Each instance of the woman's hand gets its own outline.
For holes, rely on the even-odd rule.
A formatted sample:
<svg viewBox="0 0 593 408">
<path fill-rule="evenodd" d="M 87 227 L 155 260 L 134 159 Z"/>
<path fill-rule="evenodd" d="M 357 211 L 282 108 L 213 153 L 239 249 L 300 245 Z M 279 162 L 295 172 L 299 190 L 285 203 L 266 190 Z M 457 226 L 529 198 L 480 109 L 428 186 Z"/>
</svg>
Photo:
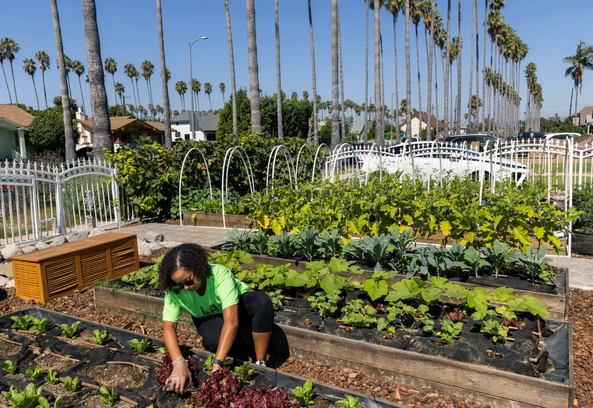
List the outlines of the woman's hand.
<svg viewBox="0 0 593 408">
<path fill-rule="evenodd" d="M 213 364 L 212 367 L 212 371 L 210 372 L 215 372 L 217 370 L 221 368 L 221 366 L 217 364 Z"/>
<path fill-rule="evenodd" d="M 165 383 L 166 390 L 170 391 L 174 391 L 177 393 L 183 393 L 185 389 L 185 385 L 187 381 L 191 379 L 191 373 L 187 365 L 187 363 L 184 357 L 178 357 L 173 363 L 173 370 L 171 375 L 167 379 Z"/>
</svg>

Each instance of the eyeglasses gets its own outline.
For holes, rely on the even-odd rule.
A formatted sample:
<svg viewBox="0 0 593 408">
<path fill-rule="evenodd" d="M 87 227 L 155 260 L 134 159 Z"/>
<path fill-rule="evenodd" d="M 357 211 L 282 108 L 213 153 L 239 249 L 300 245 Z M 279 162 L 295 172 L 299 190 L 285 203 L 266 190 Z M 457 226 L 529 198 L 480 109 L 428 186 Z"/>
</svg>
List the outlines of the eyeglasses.
<svg viewBox="0 0 593 408">
<path fill-rule="evenodd" d="M 191 276 L 176 286 L 180 287 L 179 288 L 183 287 L 184 288 L 191 287 L 195 282 L 195 271 Z"/>
</svg>

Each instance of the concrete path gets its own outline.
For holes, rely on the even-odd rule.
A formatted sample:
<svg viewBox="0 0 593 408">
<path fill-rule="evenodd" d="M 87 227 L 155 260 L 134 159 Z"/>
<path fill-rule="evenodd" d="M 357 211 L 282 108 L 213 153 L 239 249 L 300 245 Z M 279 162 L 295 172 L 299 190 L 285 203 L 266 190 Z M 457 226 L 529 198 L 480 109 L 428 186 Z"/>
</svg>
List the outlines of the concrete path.
<svg viewBox="0 0 593 408">
<path fill-rule="evenodd" d="M 228 233 L 232 229 L 226 229 L 214 227 L 202 227 L 184 226 L 152 223 L 126 227 L 122 228 L 122 232 L 133 232 L 141 236 L 149 231 L 154 231 L 162 233 L 165 237 L 165 241 L 183 242 L 196 243 L 201 245 L 211 247 L 224 243 Z M 593 259 L 558 257 L 554 256 L 552 264 L 561 267 L 569 268 L 570 272 L 570 287 L 588 290 L 593 290 Z"/>
</svg>

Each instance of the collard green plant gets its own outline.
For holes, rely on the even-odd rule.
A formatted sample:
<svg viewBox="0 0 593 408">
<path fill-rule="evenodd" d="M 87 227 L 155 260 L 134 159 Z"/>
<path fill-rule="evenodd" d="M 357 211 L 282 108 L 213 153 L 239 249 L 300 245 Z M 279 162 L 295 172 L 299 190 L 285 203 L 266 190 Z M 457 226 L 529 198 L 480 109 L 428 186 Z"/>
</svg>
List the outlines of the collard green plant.
<svg viewBox="0 0 593 408">
<path fill-rule="evenodd" d="M 249 364 L 249 361 L 245 361 L 242 365 L 238 366 L 235 366 L 232 371 L 235 374 L 239 375 L 241 378 L 241 382 L 244 384 L 249 384 L 252 375 L 255 371 L 255 369 L 250 369 L 248 368 Z"/>
<path fill-rule="evenodd" d="M 279 235 L 275 235 L 270 238 L 270 245 L 276 255 L 280 256 L 282 258 L 288 258 L 294 255 L 295 238 L 293 234 L 287 233 L 286 231 L 282 231 Z"/>
<path fill-rule="evenodd" d="M 507 255 L 509 248 L 507 244 L 501 244 L 500 240 L 495 240 L 491 247 L 486 246 L 481 249 L 481 251 L 487 259 L 490 265 L 490 269 L 494 274 L 495 277 L 497 277 L 504 265 Z"/>
<path fill-rule="evenodd" d="M 318 233 L 317 229 L 307 225 L 303 230 L 296 233 L 296 242 L 297 254 L 301 256 L 306 260 L 311 261 L 315 257 L 317 250 L 316 245 L 315 245 Z"/>
<path fill-rule="evenodd" d="M 548 264 L 553 260 L 550 258 L 546 257 L 547 253 L 547 249 L 545 247 L 541 247 L 536 253 L 531 245 L 525 253 L 517 252 L 515 256 L 514 261 L 525 267 L 527 272 L 531 277 L 534 284 L 536 277 L 546 282 L 554 282 L 555 277 Z"/>
<path fill-rule="evenodd" d="M 300 407 L 307 407 L 314 404 L 314 400 L 317 388 L 317 387 L 313 388 L 312 384 L 312 380 L 313 379 L 309 378 L 302 387 L 296 387 L 294 390 L 294 394 Z"/>
<path fill-rule="evenodd" d="M 44 317 L 43 319 L 33 319 L 33 321 L 32 330 L 36 330 L 40 333 L 44 333 L 48 331 L 52 326 L 53 325 L 53 321 L 49 320 L 48 319 Z"/>
<path fill-rule="evenodd" d="M 45 381 L 53 385 L 57 384 L 59 381 L 59 379 L 57 375 L 57 372 L 51 369 L 49 369 L 48 372 L 47 377 L 46 375 Z"/>
<path fill-rule="evenodd" d="M 102 331 L 98 330 L 94 330 L 93 333 L 93 337 L 89 338 L 88 337 L 88 341 L 94 343 L 98 345 L 106 345 L 112 336 L 104 330 Z"/>
<path fill-rule="evenodd" d="M 31 408 L 36 407 L 39 401 L 43 388 L 42 386 L 35 390 L 35 384 L 31 383 L 25 387 L 22 393 L 17 389 L 11 385 L 9 391 L 2 392 L 2 395 L 12 407 L 21 408 Z"/>
<path fill-rule="evenodd" d="M 12 326 L 10 327 L 14 328 L 18 330 L 22 330 L 26 331 L 30 330 L 33 324 L 34 315 L 25 315 L 21 317 L 17 316 L 11 316 L 10 319 L 14 322 Z"/>
<path fill-rule="evenodd" d="M 267 254 L 268 250 L 268 244 L 269 238 L 262 230 L 258 230 L 256 233 L 252 233 L 249 238 L 249 244 L 250 252 L 259 255 L 263 255 Z"/>
<path fill-rule="evenodd" d="M 321 235 L 316 237 L 315 243 L 320 249 L 324 253 L 325 257 L 332 257 L 340 254 L 343 248 L 342 239 L 339 234 L 339 230 L 335 229 L 331 231 L 331 233 L 326 230 L 323 231 Z"/>
<path fill-rule="evenodd" d="M 360 246 L 365 255 L 365 259 L 372 265 L 374 265 L 374 271 L 377 272 L 381 270 L 382 264 L 386 264 L 389 256 L 390 256 L 390 251 L 393 247 L 390 237 L 383 234 L 379 235 L 373 236 L 366 236 L 361 239 Z"/>
<path fill-rule="evenodd" d="M 481 269 L 485 267 L 490 266 L 490 263 L 484 259 L 481 258 L 481 253 L 476 250 L 473 246 L 470 246 L 465 252 L 464 256 L 465 260 L 466 269 L 469 273 L 478 277 Z"/>
<path fill-rule="evenodd" d="M 71 325 L 63 324 L 59 326 L 62 331 L 62 335 L 70 339 L 72 339 L 76 338 L 76 334 L 78 326 L 80 325 L 80 321 L 76 321 Z"/>
<path fill-rule="evenodd" d="M 9 374 L 13 375 L 16 371 L 18 366 L 18 362 L 16 360 L 14 361 L 6 360 L 1 366 L 2 369 Z"/>
<path fill-rule="evenodd" d="M 117 393 L 113 387 L 110 393 L 107 388 L 105 386 L 101 386 L 99 390 L 101 395 L 101 402 L 109 406 L 114 406 L 117 399 Z"/>
<path fill-rule="evenodd" d="M 78 385 L 78 379 L 77 375 L 73 380 L 72 378 L 68 376 L 69 377 L 65 377 L 63 382 L 65 390 L 72 392 L 76 392 Z"/>
<path fill-rule="evenodd" d="M 42 377 L 44 375 L 43 374 L 40 367 L 38 365 L 33 369 L 35 370 L 29 369 L 26 370 L 26 374 L 33 380 L 36 380 Z"/>
<path fill-rule="evenodd" d="M 140 341 L 138 339 L 134 339 L 127 341 L 127 344 L 131 346 L 133 352 L 140 355 L 144 355 L 147 354 L 152 344 L 151 340 L 149 338 L 145 338 Z"/>
<path fill-rule="evenodd" d="M 235 226 L 228 234 L 225 244 L 222 247 L 223 250 L 231 249 L 235 249 L 245 251 L 249 251 L 250 247 L 250 234 L 249 230 L 238 230 Z"/>
</svg>

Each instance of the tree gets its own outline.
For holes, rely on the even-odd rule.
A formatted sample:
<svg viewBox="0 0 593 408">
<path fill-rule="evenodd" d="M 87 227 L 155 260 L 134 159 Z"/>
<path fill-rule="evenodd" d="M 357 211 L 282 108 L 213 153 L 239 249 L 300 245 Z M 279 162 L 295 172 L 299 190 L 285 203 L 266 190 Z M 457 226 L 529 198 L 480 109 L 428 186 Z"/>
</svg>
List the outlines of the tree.
<svg viewBox="0 0 593 408">
<path fill-rule="evenodd" d="M 118 81 L 115 85 L 115 88 L 117 96 L 119 96 L 121 103 L 121 105 L 125 113 L 125 102 L 124 97 L 125 89 L 124 85 L 119 82 Z"/>
<path fill-rule="evenodd" d="M 445 61 L 446 61 L 445 68 L 445 76 L 444 105 L 444 139 L 449 135 L 449 122 L 448 118 L 449 106 L 449 97 L 448 99 L 449 91 L 450 65 L 451 47 L 450 35 L 451 29 L 451 0 L 448 0 L 447 27 L 446 34 L 447 32 L 446 45 L 446 54 Z"/>
<path fill-rule="evenodd" d="M 405 7 L 405 0 L 391 0 L 387 5 L 387 9 L 391 12 L 393 20 L 394 41 L 395 71 L 395 97 L 396 99 L 395 104 L 396 108 L 399 104 L 399 92 L 398 69 L 397 46 L 397 22 L 399 14 Z M 399 129 L 399 115 L 395 115 L 396 123 L 396 129 Z M 367 18 L 367 38 L 368 36 L 368 16 Z M 367 41 L 367 60 L 368 58 L 368 39 Z M 398 132 L 397 140 L 399 141 L 399 130 Z M 365 113 L 365 121 L 368 120 Z M 367 76 L 368 74 L 368 66 L 367 68 Z M 365 97 L 368 98 L 368 95 Z M 366 122 L 365 127 L 366 129 Z M 366 131 L 365 136 L 366 138 Z M 368 77 L 367 80 L 368 83 Z"/>
<path fill-rule="evenodd" d="M 200 111 L 199 98 L 199 93 L 201 90 L 201 84 L 197 79 L 193 78 L 191 79 L 192 83 L 191 85 L 192 89 L 192 92 L 195 94 L 198 108 L 198 111 Z"/>
<path fill-rule="evenodd" d="M 430 40 L 430 46 L 428 52 L 429 59 L 428 64 L 428 90 L 427 105 L 428 117 L 426 133 L 428 142 L 432 140 L 432 76 L 433 54 L 435 39 L 434 39 L 436 7 L 435 0 L 431 0 L 431 8 L 428 14 L 430 18 L 430 32 L 429 36 Z M 437 119 L 437 125 L 436 134 L 438 134 L 438 116 Z"/>
<path fill-rule="evenodd" d="M 309 30 L 310 34 L 311 54 L 312 76 L 313 107 L 313 126 L 314 142 L 314 146 L 319 146 L 318 121 L 318 99 L 316 89 L 316 79 L 315 58 L 314 43 L 313 28 L 312 17 L 311 4 L 311 0 L 307 0 L 308 4 Z M 367 83 L 368 81 L 368 74 L 367 76 Z"/>
<path fill-rule="evenodd" d="M 65 132 L 63 115 L 60 107 L 55 107 L 38 112 L 28 128 L 26 135 L 29 142 L 34 146 L 44 149 L 49 149 L 53 150 L 63 148 L 65 141 Z M 75 136 L 78 140 L 79 135 L 77 129 L 73 131 Z"/>
<path fill-rule="evenodd" d="M 411 75 L 410 46 L 410 0 L 406 0 L 405 9 L 405 51 L 406 67 L 406 129 L 407 141 L 411 141 L 412 132 L 411 129 L 411 103 L 407 103 L 407 101 L 411 101 Z"/>
<path fill-rule="evenodd" d="M 62 99 L 63 123 L 63 127 L 65 146 L 65 155 L 66 161 L 74 161 L 76 157 L 76 140 L 74 139 L 75 135 L 73 126 L 71 109 L 70 104 L 70 99 L 68 94 L 66 74 L 66 69 L 59 16 L 57 5 L 57 0 L 50 0 L 56 44 L 60 81 L 60 87 Z"/>
<path fill-rule="evenodd" d="M 108 105 L 102 61 L 100 40 L 97 22 L 95 0 L 82 0 L 82 7 L 84 22 L 85 42 L 87 54 L 88 66 L 87 65 L 90 88 L 90 96 L 92 115 L 93 141 L 93 154 L 95 159 L 104 159 L 105 151 L 113 151 L 113 141 L 111 135 L 111 128 L 108 110 Z"/>
<path fill-rule="evenodd" d="M 417 58 L 417 63 L 418 95 L 419 99 L 418 101 L 419 111 L 422 112 L 421 84 L 420 63 L 419 53 L 418 34 L 418 26 L 421 20 L 424 16 L 424 11 L 422 7 L 422 0 L 411 0 L 410 5 L 410 11 L 412 22 L 415 27 L 416 50 Z"/>
<path fill-rule="evenodd" d="M 225 0 L 225 9 L 227 29 L 227 34 L 229 46 L 230 73 L 231 75 L 231 99 L 232 105 L 233 127 L 233 134 L 236 140 L 239 134 L 237 118 L 237 108 L 236 103 L 237 99 L 236 90 L 235 69 L 234 58 L 234 53 L 231 27 L 230 14 L 228 0 Z"/>
<path fill-rule="evenodd" d="M 219 113 L 219 119 L 217 127 L 217 134 L 220 136 L 232 135 L 234 126 L 233 121 L 233 106 L 236 106 L 236 111 L 238 122 L 238 134 L 242 136 L 250 134 L 251 124 L 251 117 L 250 102 L 247 93 L 244 89 L 241 89 L 236 92 L 237 101 L 234 103 L 230 100 L 226 103 Z M 231 99 L 233 98 L 231 94 Z"/>
<path fill-rule="evenodd" d="M 226 86 L 224 82 L 220 82 L 219 85 L 219 89 L 222 95 L 223 99 L 223 106 L 225 102 L 225 97 L 224 97 Z"/>
<path fill-rule="evenodd" d="M 383 101 L 382 103 L 381 86 L 381 38 L 380 15 L 380 4 L 379 0 L 374 0 L 374 51 L 375 87 L 375 120 L 376 134 L 375 139 L 380 147 L 384 147 Z"/>
<path fill-rule="evenodd" d="M 48 105 L 47 101 L 47 97 L 44 74 L 46 70 L 50 68 L 50 57 L 45 51 L 41 50 L 42 51 L 38 51 L 35 55 L 36 58 L 39 63 L 39 69 L 41 70 L 45 101 L 46 108 L 47 110 Z M 1 55 L 0 57 L 0 62 L 1 60 Z"/>
<path fill-rule="evenodd" d="M 175 90 L 179 93 L 182 109 L 182 110 L 186 110 L 184 96 L 187 90 L 187 84 L 183 81 L 178 81 L 175 85 Z"/>
<path fill-rule="evenodd" d="M 146 60 L 142 63 L 141 67 L 142 71 L 142 77 L 146 80 L 149 99 L 149 104 L 153 104 L 152 90 L 151 85 L 151 77 L 154 72 L 154 66 L 150 61 Z"/>
<path fill-rule="evenodd" d="M 260 94 L 257 53 L 256 31 L 255 16 L 255 7 L 254 0 L 246 0 L 247 39 L 248 41 L 248 58 L 249 74 L 250 92 L 251 114 L 251 129 L 252 133 L 262 133 L 261 117 Z"/>
<path fill-rule="evenodd" d="M 337 0 L 331 0 L 331 34 L 332 68 L 332 87 L 331 116 L 332 122 L 331 145 L 332 150 L 339 144 L 340 137 L 339 124 L 339 115 L 338 111 L 339 101 L 339 68 L 338 45 L 338 9 Z"/>
<path fill-rule="evenodd" d="M 73 68 L 73 61 L 70 59 L 68 55 L 64 55 L 65 62 L 67 79 L 68 93 L 70 98 L 72 98 L 72 92 L 70 83 L 70 79 L 69 75 Z"/>
<path fill-rule="evenodd" d="M 0 39 L 0 63 L 3 72 L 9 98 L 11 104 L 13 103 L 12 100 L 10 89 L 7 79 L 4 67 L 4 62 L 6 59 L 6 45 L 4 41 Z"/>
<path fill-rule="evenodd" d="M 34 87 L 34 89 L 36 96 L 38 110 L 40 110 L 39 101 L 35 83 L 34 76 L 37 68 L 34 60 L 28 58 L 24 60 L 23 59 L 24 66 L 23 68 L 25 72 L 31 76 Z"/>
<path fill-rule="evenodd" d="M 14 75 L 13 66 L 13 62 L 16 56 L 15 54 L 19 52 L 20 48 L 18 44 L 13 40 L 5 36 L 0 42 L 1 44 L 0 49 L 4 49 L 3 55 L 4 59 L 9 61 L 10 63 L 13 82 L 13 87 L 15 95 L 15 98 L 17 105 L 19 104 Z"/>
<path fill-rule="evenodd" d="M 279 140 L 283 140 L 284 136 L 282 118 L 282 110 L 281 87 L 281 75 L 280 48 L 279 20 L 278 4 L 278 0 L 274 0 L 275 18 L 275 33 L 276 55 L 276 68 L 277 96 L 277 112 L 278 132 L 278 136 Z"/>
<path fill-rule="evenodd" d="M 162 19 L 162 15 L 161 0 L 156 0 L 159 47 L 162 83 L 163 105 L 164 113 L 165 137 L 165 147 L 168 149 L 172 149 L 171 118 L 171 112 L 170 107 L 168 87 L 167 85 L 170 78 L 170 73 L 166 67 L 165 52 Z"/>
<path fill-rule="evenodd" d="M 85 68 L 83 64 L 79 60 L 75 60 L 74 62 L 73 60 L 73 70 L 74 72 L 77 76 L 79 81 L 79 85 L 81 94 L 81 98 L 83 107 L 83 111 L 86 113 L 87 112 L 85 106 L 83 91 L 81 83 L 81 77 L 85 72 Z"/>
<path fill-rule="evenodd" d="M 115 84 L 114 75 L 117 70 L 117 64 L 113 57 L 107 57 L 104 64 L 105 66 L 105 71 L 112 75 L 112 79 L 114 90 L 115 101 L 114 104 L 117 105 L 117 92 L 115 86 Z"/>
<path fill-rule="evenodd" d="M 462 29 L 461 27 L 462 23 L 461 0 L 458 0 L 458 36 L 459 40 L 458 44 L 457 63 L 457 96 L 456 113 L 457 123 L 456 128 L 458 134 L 461 128 L 461 87 L 462 65 Z"/>
<path fill-rule="evenodd" d="M 479 108 L 483 106 L 482 101 L 479 97 L 478 95 L 473 95 L 470 100 L 470 101 L 467 106 L 469 109 L 470 113 L 472 117 L 477 118 L 479 112 Z"/>
<path fill-rule="evenodd" d="M 136 95 L 136 93 L 134 87 L 134 81 L 133 81 L 138 75 L 138 73 L 135 67 L 132 63 L 126 63 L 124 66 L 124 72 L 130 79 L 132 86 L 133 94 L 136 108 L 137 110 L 138 105 L 138 101 Z"/>
<path fill-rule="evenodd" d="M 210 111 L 212 111 L 212 107 L 210 95 L 211 95 L 213 89 L 211 84 L 207 82 L 204 85 L 204 91 L 207 95 L 209 99 L 210 109 Z"/>
<path fill-rule="evenodd" d="M 572 77 L 576 93 L 575 108 L 575 114 L 578 114 L 578 96 L 582 91 L 583 74 L 585 69 L 593 70 L 593 46 L 587 45 L 581 40 L 577 46 L 576 53 L 563 59 L 563 63 L 571 65 L 565 71 L 565 77 Z"/>
</svg>

